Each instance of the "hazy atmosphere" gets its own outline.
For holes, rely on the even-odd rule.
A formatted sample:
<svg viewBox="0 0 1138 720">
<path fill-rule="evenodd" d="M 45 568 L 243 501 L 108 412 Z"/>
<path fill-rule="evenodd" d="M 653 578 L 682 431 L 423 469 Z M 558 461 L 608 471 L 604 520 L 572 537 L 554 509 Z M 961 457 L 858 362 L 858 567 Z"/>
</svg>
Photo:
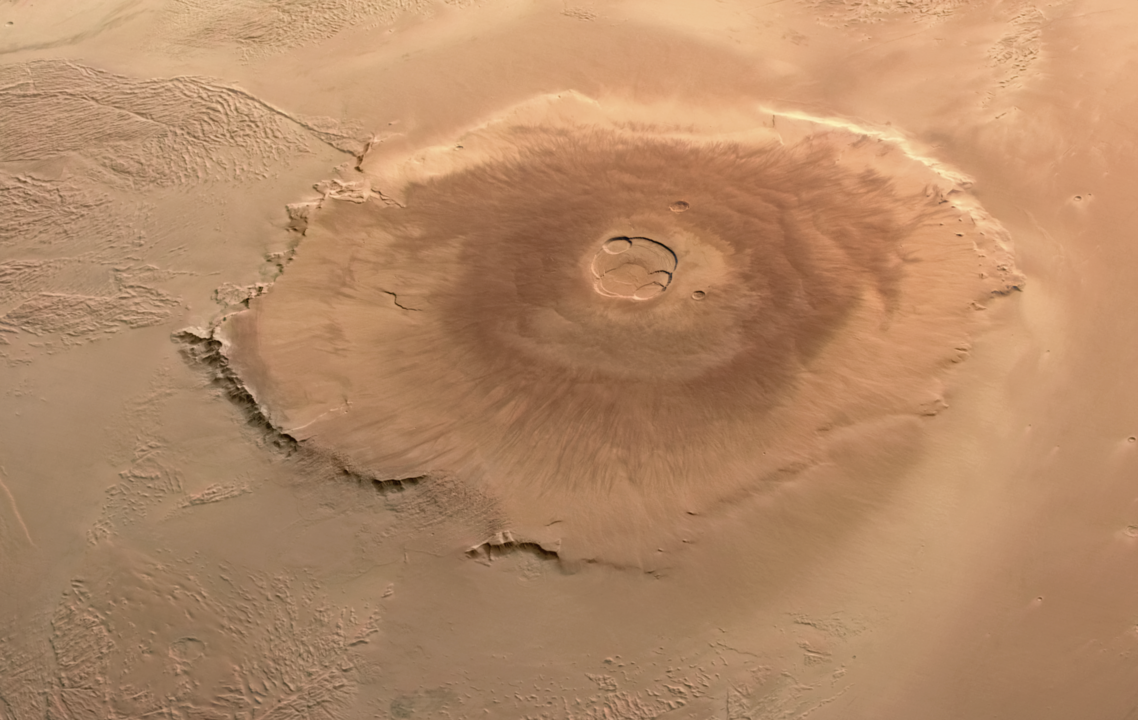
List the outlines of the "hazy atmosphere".
<svg viewBox="0 0 1138 720">
<path fill-rule="evenodd" d="M 0 0 L 0 720 L 353 720 L 358 719 L 682 720 L 1138 719 L 1138 141 L 1138 6 L 1094 0 L 611 0 L 87 0 L 71 6 Z"/>
</svg>

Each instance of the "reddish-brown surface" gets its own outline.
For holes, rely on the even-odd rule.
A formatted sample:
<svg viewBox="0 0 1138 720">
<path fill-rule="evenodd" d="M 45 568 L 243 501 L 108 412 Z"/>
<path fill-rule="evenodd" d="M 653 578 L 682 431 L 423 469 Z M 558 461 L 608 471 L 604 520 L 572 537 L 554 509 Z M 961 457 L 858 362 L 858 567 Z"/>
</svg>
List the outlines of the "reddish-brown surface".
<svg viewBox="0 0 1138 720">
<path fill-rule="evenodd" d="M 94 0 L 73 11 L 19 0 L 0 4 L 0 720 L 196 718 L 902 719 L 1138 717 L 1138 388 L 1136 379 L 1133 76 L 1138 10 L 1095 0 L 1005 1 L 556 2 L 389 0 Z"/>
</svg>

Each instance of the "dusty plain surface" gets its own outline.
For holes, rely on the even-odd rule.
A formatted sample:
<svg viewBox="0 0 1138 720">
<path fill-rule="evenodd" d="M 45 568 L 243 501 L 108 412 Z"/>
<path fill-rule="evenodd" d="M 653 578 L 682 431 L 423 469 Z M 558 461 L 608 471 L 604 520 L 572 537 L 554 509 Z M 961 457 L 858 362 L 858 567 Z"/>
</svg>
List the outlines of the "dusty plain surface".
<svg viewBox="0 0 1138 720">
<path fill-rule="evenodd" d="M 558 2 L 506 0 L 90 0 L 69 8 L 31 0 L 0 0 L 0 720 L 532 718 L 554 720 L 1138 719 L 1138 204 L 1138 8 L 1117 0 L 838 0 Z"/>
</svg>

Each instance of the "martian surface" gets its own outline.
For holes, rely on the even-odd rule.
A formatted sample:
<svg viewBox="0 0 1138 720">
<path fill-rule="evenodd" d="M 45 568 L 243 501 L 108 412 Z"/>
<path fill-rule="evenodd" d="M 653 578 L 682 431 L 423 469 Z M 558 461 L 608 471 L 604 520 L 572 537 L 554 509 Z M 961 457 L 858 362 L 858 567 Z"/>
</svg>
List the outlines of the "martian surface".
<svg viewBox="0 0 1138 720">
<path fill-rule="evenodd" d="M 1138 6 L 1096 0 L 86 0 L 73 6 L 0 0 L 0 720 L 906 720 L 1138 720 L 1138 82 Z"/>
</svg>

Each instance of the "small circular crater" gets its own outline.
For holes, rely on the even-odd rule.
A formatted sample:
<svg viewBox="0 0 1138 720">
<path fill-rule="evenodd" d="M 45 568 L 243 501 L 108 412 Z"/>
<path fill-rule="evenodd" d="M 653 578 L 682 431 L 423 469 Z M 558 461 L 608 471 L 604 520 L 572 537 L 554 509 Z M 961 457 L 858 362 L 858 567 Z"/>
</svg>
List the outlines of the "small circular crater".
<svg viewBox="0 0 1138 720">
<path fill-rule="evenodd" d="M 602 248 L 606 253 L 614 255 L 625 253 L 632 247 L 632 242 L 627 238 L 615 238 L 606 242 Z"/>
<path fill-rule="evenodd" d="M 706 296 L 706 292 L 701 290 L 697 290 L 693 292 L 691 296 L 693 300 L 703 300 Z"/>
<path fill-rule="evenodd" d="M 682 213 L 688 210 L 690 207 L 689 203 L 681 200 L 673 202 L 668 206 L 670 210 L 675 213 Z"/>
<path fill-rule="evenodd" d="M 1130 436 L 1127 438 L 1127 442 L 1132 444 L 1138 441 L 1138 437 L 1134 436 Z"/>
</svg>

